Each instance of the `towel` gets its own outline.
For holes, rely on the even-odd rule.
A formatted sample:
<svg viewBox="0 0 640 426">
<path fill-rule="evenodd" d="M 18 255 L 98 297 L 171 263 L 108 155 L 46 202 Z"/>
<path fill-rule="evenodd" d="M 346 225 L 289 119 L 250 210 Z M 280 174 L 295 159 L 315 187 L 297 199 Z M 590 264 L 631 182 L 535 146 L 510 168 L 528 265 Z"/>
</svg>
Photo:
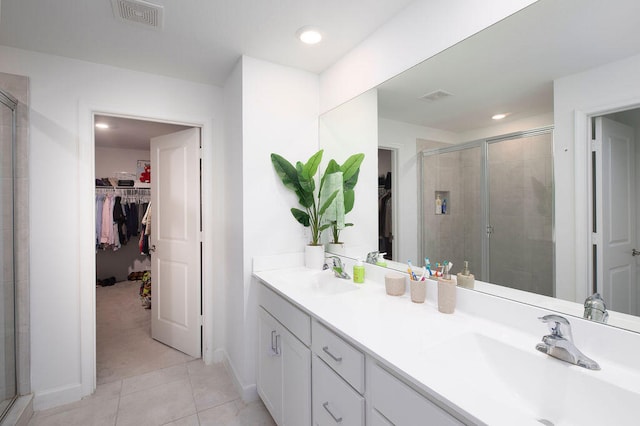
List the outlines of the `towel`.
<svg viewBox="0 0 640 426">
<path fill-rule="evenodd" d="M 344 229 L 345 212 L 344 203 L 343 180 L 343 172 L 334 172 L 325 176 L 325 178 L 320 199 L 320 208 L 328 198 L 337 190 L 338 192 L 332 203 L 325 212 L 323 218 L 323 222 L 326 223 L 337 222 L 337 229 Z"/>
</svg>

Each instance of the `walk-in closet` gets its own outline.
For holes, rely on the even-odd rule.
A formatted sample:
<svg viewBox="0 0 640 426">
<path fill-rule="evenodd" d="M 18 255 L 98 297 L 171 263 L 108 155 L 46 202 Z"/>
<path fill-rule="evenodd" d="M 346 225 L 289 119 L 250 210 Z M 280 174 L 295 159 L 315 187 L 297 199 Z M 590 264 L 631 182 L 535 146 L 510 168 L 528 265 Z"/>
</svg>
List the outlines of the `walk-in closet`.
<svg viewBox="0 0 640 426">
<path fill-rule="evenodd" d="M 149 244 L 153 207 L 151 203 L 151 180 L 153 176 L 150 157 L 150 138 L 173 133 L 188 128 L 178 125 L 103 115 L 95 115 L 95 148 L 96 278 L 96 362 L 97 384 L 106 383 L 182 363 L 193 358 L 153 339 L 151 335 L 151 258 L 154 248 Z"/>
</svg>

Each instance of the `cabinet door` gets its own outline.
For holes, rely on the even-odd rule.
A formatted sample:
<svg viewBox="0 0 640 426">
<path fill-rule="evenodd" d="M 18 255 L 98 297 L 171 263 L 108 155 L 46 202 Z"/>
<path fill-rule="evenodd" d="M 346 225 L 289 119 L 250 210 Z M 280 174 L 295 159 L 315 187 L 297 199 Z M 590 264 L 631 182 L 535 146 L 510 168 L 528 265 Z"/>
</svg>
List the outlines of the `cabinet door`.
<svg viewBox="0 0 640 426">
<path fill-rule="evenodd" d="M 279 347 L 281 337 L 278 337 L 281 327 L 264 309 L 259 308 L 258 354 L 257 390 L 265 405 L 273 418 L 277 424 L 282 424 L 282 410 L 283 394 L 282 371 L 283 367 L 282 358 L 282 353 Z"/>
<path fill-rule="evenodd" d="M 282 356 L 282 381 L 283 387 L 282 412 L 283 426 L 292 426 L 309 425 L 311 421 L 311 350 L 305 346 L 289 332 L 283 326 L 280 336 L 277 340 Z"/>
<path fill-rule="evenodd" d="M 417 424 L 445 426 L 453 426 L 463 424 L 404 383 L 376 364 L 371 363 L 370 374 L 370 381 L 367 388 L 370 393 L 370 402 L 371 412 L 377 411 L 396 426 L 413 426 Z"/>
<path fill-rule="evenodd" d="M 364 413 L 365 405 L 364 398 L 359 394 L 319 358 L 313 354 L 313 426 L 364 426 Z"/>
<path fill-rule="evenodd" d="M 376 410 L 374 408 L 370 413 L 368 426 L 395 426 L 390 422 Z"/>
</svg>

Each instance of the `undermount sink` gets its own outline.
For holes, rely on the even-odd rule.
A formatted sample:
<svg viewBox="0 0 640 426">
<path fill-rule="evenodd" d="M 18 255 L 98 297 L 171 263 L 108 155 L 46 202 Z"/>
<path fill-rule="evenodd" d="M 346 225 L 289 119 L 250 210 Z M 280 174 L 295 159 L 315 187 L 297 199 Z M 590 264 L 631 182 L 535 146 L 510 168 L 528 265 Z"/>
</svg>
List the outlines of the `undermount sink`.
<svg viewBox="0 0 640 426">
<path fill-rule="evenodd" d="M 629 418 L 629 407 L 637 406 L 640 401 L 640 394 L 621 388 L 597 377 L 603 375 L 603 371 L 590 371 L 541 354 L 535 350 L 535 341 L 527 351 L 492 338 L 476 333 L 468 333 L 453 338 L 425 351 L 424 359 L 427 364 L 438 366 L 439 373 L 450 376 L 456 386 L 474 394 L 481 402 L 498 402 L 500 407 L 512 407 L 524 417 L 547 425 L 592 424 L 613 424 L 618 425 L 637 424 L 638 418 Z"/>
<path fill-rule="evenodd" d="M 309 281 L 313 292 L 319 294 L 330 295 L 354 291 L 359 289 L 358 285 L 354 284 L 350 279 L 344 279 L 336 277 L 331 269 L 316 272 Z"/>
</svg>

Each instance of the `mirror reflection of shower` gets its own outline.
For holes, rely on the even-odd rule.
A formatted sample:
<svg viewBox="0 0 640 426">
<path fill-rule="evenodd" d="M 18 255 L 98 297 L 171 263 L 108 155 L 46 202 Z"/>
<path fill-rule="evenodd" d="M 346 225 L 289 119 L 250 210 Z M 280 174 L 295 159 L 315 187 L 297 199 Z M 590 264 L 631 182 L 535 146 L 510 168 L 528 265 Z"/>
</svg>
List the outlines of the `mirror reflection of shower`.
<svg viewBox="0 0 640 426">
<path fill-rule="evenodd" d="M 2 183 L 0 191 L 0 207 L 2 211 L 0 215 L 1 228 L 0 239 L 0 261 L 3 273 L 0 289 L 0 330 L 2 334 L 0 341 L 0 422 L 6 414 L 17 394 L 16 369 L 15 301 L 14 222 L 15 153 L 16 112 L 17 102 L 11 95 L 0 90 L 0 157 L 2 161 L 0 168 L 0 179 Z"/>
<path fill-rule="evenodd" d="M 551 130 L 547 129 L 522 133 L 422 152 L 421 179 L 422 257 L 428 257 L 432 265 L 445 260 L 453 262 L 455 273 L 468 261 L 472 272 L 483 281 L 549 296 L 554 296 L 553 239 L 553 155 Z"/>
</svg>

